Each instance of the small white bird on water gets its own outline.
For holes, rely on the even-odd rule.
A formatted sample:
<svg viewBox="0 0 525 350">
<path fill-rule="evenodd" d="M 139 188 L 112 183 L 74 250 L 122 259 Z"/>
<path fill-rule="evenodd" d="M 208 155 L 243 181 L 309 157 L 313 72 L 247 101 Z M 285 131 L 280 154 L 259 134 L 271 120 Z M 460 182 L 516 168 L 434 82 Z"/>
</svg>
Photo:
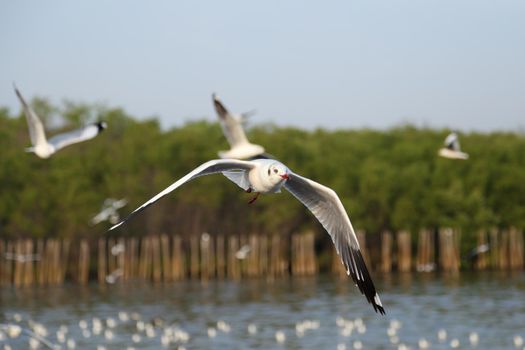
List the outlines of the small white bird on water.
<svg viewBox="0 0 525 350">
<path fill-rule="evenodd" d="M 443 157 L 451 159 L 458 159 L 465 160 L 469 158 L 469 156 L 467 153 L 461 152 L 459 140 L 458 135 L 452 131 L 446 138 L 444 142 L 445 147 L 440 149 L 438 154 Z"/>
<path fill-rule="evenodd" d="M 222 158 L 227 159 L 231 158 L 236 159 L 247 159 L 263 155 L 265 151 L 262 146 L 250 143 L 247 138 L 243 128 L 243 124 L 251 113 L 245 113 L 240 115 L 231 113 L 222 103 L 214 93 L 212 96 L 215 109 L 219 118 L 223 132 L 230 145 L 231 149 L 227 151 L 219 151 L 218 155 Z M 264 158 L 268 158 L 265 155 Z"/>
<path fill-rule="evenodd" d="M 222 160 L 211 160 L 201 165 L 165 189 L 135 210 L 124 220 L 110 228 L 110 230 L 116 229 L 135 215 L 187 182 L 199 177 L 216 173 L 221 173 L 244 190 L 256 194 L 250 203 L 256 200 L 260 193 L 279 193 L 283 187 L 307 207 L 319 221 L 330 235 L 347 271 L 361 292 L 373 306 L 375 311 L 384 314 L 384 309 L 364 261 L 356 235 L 349 218 L 337 194 L 331 189 L 311 180 L 295 174 L 283 164 L 273 159 L 259 159 L 248 161 L 229 159 Z"/>
<path fill-rule="evenodd" d="M 43 125 L 38 116 L 30 106 L 26 102 L 17 88 L 14 86 L 15 92 L 22 105 L 28 124 L 32 147 L 27 148 L 26 151 L 35 153 L 39 158 L 48 158 L 57 151 L 69 145 L 92 139 L 105 129 L 108 125 L 104 122 L 99 122 L 88 125 L 83 128 L 56 135 L 48 140 L 46 137 Z"/>
</svg>

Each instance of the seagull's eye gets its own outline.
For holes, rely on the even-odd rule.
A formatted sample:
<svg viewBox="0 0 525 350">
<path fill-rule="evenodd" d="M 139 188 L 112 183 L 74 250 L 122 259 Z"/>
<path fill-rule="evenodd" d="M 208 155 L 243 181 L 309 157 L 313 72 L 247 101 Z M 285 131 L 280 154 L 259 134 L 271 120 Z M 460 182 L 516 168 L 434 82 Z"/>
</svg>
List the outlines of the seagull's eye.
<svg viewBox="0 0 525 350">
<path fill-rule="evenodd" d="M 268 176 L 270 176 L 271 169 L 269 167 L 268 170 Z"/>
<path fill-rule="evenodd" d="M 275 173 L 278 173 L 278 170 L 277 169 L 273 169 L 274 174 Z"/>
</svg>

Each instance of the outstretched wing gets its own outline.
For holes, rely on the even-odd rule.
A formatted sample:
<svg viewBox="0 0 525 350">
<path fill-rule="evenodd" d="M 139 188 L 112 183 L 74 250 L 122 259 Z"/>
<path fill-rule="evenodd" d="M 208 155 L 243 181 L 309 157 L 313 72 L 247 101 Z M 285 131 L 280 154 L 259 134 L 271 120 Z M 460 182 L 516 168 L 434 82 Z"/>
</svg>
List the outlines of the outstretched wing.
<svg viewBox="0 0 525 350">
<path fill-rule="evenodd" d="M 17 96 L 22 105 L 24 112 L 27 121 L 32 145 L 36 147 L 37 144 L 43 144 L 47 143 L 43 125 L 39 118 L 32 108 L 28 105 L 16 86 L 13 87 Z"/>
<path fill-rule="evenodd" d="M 337 252 L 340 256 L 343 264 L 347 272 L 367 299 L 373 306 L 375 311 L 384 314 L 384 310 L 370 275 L 364 261 L 357 238 L 349 218 L 337 194 L 331 189 L 313 181 L 293 173 L 291 173 L 284 186 L 293 195 L 307 207 L 312 212 L 332 238 Z"/>
<path fill-rule="evenodd" d="M 111 227 L 110 231 L 118 227 L 127 221 L 133 216 L 140 212 L 177 188 L 189 181 L 201 176 L 230 171 L 235 170 L 249 170 L 254 167 L 254 163 L 249 161 L 234 160 L 230 159 L 223 160 L 211 160 L 201 165 L 162 191 L 142 205 L 136 209 L 123 220 L 119 223 Z"/>
<path fill-rule="evenodd" d="M 231 148 L 234 148 L 241 145 L 249 143 L 245 134 L 242 124 L 241 119 L 231 114 L 226 108 L 215 94 L 212 95 L 215 109 L 219 118 L 221 126 L 223 130 L 224 135 L 229 143 Z"/>
<path fill-rule="evenodd" d="M 96 124 L 91 124 L 83 128 L 60 134 L 56 135 L 49 139 L 49 143 L 53 145 L 56 151 L 58 150 L 72 144 L 82 142 L 93 138 L 97 136 L 105 128 L 99 123 L 94 123 Z"/>
</svg>

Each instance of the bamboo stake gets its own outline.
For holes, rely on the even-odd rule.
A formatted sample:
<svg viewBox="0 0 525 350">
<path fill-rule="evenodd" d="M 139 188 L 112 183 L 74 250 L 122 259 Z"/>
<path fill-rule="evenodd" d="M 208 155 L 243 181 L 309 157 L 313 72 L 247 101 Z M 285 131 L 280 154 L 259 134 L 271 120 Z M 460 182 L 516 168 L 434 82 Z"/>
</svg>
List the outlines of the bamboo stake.
<svg viewBox="0 0 525 350">
<path fill-rule="evenodd" d="M 25 254 L 30 257 L 27 261 L 26 259 L 25 269 L 24 271 L 25 273 L 24 284 L 25 286 L 29 286 L 33 284 L 34 278 L 34 267 L 33 269 L 34 261 L 33 242 L 30 238 L 25 241 L 25 250 L 24 254 Z"/>
<path fill-rule="evenodd" d="M 210 276 L 210 255 L 209 257 L 210 251 L 210 244 L 211 238 L 208 233 L 203 233 L 200 238 L 200 259 L 201 257 L 200 266 L 200 274 L 201 280 L 208 280 Z"/>
<path fill-rule="evenodd" d="M 233 235 L 228 237 L 228 261 L 227 270 L 229 278 L 236 280 L 241 278 L 240 267 L 238 261 L 235 256 L 235 254 L 238 250 L 238 240 L 236 236 Z"/>
<path fill-rule="evenodd" d="M 22 261 L 17 257 L 21 257 L 23 255 L 22 246 L 22 241 L 18 239 L 18 240 L 15 241 L 15 254 L 13 255 L 14 263 L 14 286 L 16 287 L 20 287 L 22 283 L 23 267 L 23 261 Z"/>
<path fill-rule="evenodd" d="M 500 235 L 499 256 L 499 267 L 500 269 L 505 270 L 509 268 L 509 231 L 507 230 L 503 230 Z"/>
<path fill-rule="evenodd" d="M 107 274 L 106 267 L 106 243 L 104 239 L 103 238 L 99 238 L 98 243 L 98 272 L 97 270 L 98 280 L 99 284 L 105 284 L 105 279 Z"/>
<path fill-rule="evenodd" d="M 107 268 L 108 274 L 109 274 L 113 273 L 116 269 L 116 257 L 113 253 L 114 248 L 116 245 L 116 240 L 112 238 L 108 238 L 107 241 Z"/>
<path fill-rule="evenodd" d="M 153 276 L 153 280 L 156 284 L 157 283 L 161 282 L 162 278 L 162 269 L 160 251 L 160 241 L 158 236 L 154 236 L 151 238 L 152 242 L 152 260 Z"/>
<path fill-rule="evenodd" d="M 435 239 L 434 232 L 427 229 L 419 231 L 418 247 L 416 269 L 419 272 L 430 272 L 434 270 L 436 265 L 435 256 Z"/>
<path fill-rule="evenodd" d="M 179 280 L 184 279 L 186 275 L 185 270 L 186 272 L 185 265 L 185 255 L 182 248 L 182 242 L 181 237 L 177 235 L 173 237 L 172 247 L 173 245 L 172 252 L 172 266 L 173 280 Z"/>
<path fill-rule="evenodd" d="M 7 285 L 6 281 L 5 266 L 5 249 L 4 240 L 0 238 L 0 287 Z"/>
<path fill-rule="evenodd" d="M 190 276 L 193 280 L 199 277 L 199 237 L 193 235 L 191 236 L 190 237 Z"/>
<path fill-rule="evenodd" d="M 86 239 L 82 239 L 80 242 L 79 257 L 78 282 L 82 285 L 86 285 L 88 281 L 89 273 L 89 245 Z"/>
<path fill-rule="evenodd" d="M 487 254 L 485 253 L 478 253 L 475 258 L 474 267 L 477 270 L 485 270 L 487 267 Z M 477 234 L 477 247 L 479 247 L 488 244 L 487 239 L 487 235 L 485 231 L 484 230 L 480 230 Z"/>
<path fill-rule="evenodd" d="M 58 270 L 60 273 L 59 278 L 57 282 L 61 284 L 63 284 L 65 280 L 67 271 L 67 268 L 69 265 L 70 240 L 69 239 L 66 239 L 62 240 L 62 254 L 60 257 L 60 261 L 58 261 L 58 265 L 59 269 Z"/>
<path fill-rule="evenodd" d="M 42 286 L 45 285 L 45 263 L 46 259 L 45 254 L 45 244 L 43 240 L 44 239 L 38 239 L 37 242 L 37 246 L 36 251 L 39 258 L 39 259 L 36 263 L 36 277 L 38 285 Z"/>
<path fill-rule="evenodd" d="M 226 264 L 225 257 L 225 253 L 224 236 L 222 235 L 218 235 L 216 239 L 216 264 L 217 278 L 222 280 L 225 276 L 225 268 Z"/>
<path fill-rule="evenodd" d="M 129 261 L 129 274 L 128 279 L 133 279 L 138 277 L 139 275 L 139 260 L 140 262 L 139 241 L 135 238 L 131 238 L 129 241 L 129 247 L 130 245 L 129 252 L 130 250 Z"/>
<path fill-rule="evenodd" d="M 499 256 L 500 246 L 499 233 L 497 229 L 496 228 L 492 228 L 489 233 L 490 243 L 489 260 L 489 264 L 491 269 L 498 269 L 500 268 L 499 263 Z"/>
<path fill-rule="evenodd" d="M 524 258 L 523 253 L 523 237 L 522 232 L 518 231 L 515 227 L 511 227 L 509 231 L 509 267 L 514 270 L 523 269 Z"/>
<path fill-rule="evenodd" d="M 248 269 L 248 276 L 255 277 L 259 275 L 259 235 L 251 234 L 249 238 L 249 243 L 250 251 L 247 257 Z"/>
<path fill-rule="evenodd" d="M 405 231 L 397 232 L 397 244 L 398 260 L 397 258 L 398 264 L 398 270 L 401 272 L 409 272 L 411 269 L 411 261 L 412 257 L 411 248 L 411 237 L 409 232 Z"/>
<path fill-rule="evenodd" d="M 392 247 L 393 243 L 392 234 L 390 231 L 384 231 L 381 235 L 381 270 L 383 273 L 387 273 L 391 272 L 392 268 Z"/>
<path fill-rule="evenodd" d="M 169 238 L 166 234 L 162 234 L 160 238 L 161 250 L 162 259 L 163 279 L 164 283 L 172 280 L 171 264 L 170 249 L 170 245 Z"/>
<path fill-rule="evenodd" d="M 259 272 L 261 276 L 266 275 L 267 275 L 269 270 L 268 261 L 268 236 L 266 235 L 262 235 L 261 237 L 260 235 L 259 250 Z"/>
</svg>

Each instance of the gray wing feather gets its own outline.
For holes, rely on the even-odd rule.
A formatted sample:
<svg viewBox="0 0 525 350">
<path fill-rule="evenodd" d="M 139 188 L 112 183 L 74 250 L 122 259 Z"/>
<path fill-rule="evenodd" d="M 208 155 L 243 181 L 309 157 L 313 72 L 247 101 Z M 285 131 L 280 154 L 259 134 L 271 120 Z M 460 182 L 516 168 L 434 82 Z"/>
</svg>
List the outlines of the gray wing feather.
<svg viewBox="0 0 525 350">
<path fill-rule="evenodd" d="M 245 171 L 226 171 L 222 172 L 222 174 L 231 181 L 238 185 L 241 188 L 246 191 L 250 188 L 250 184 L 247 178 L 246 173 Z"/>
<path fill-rule="evenodd" d="M 49 139 L 49 143 L 53 145 L 56 151 L 58 150 L 72 144 L 77 143 L 91 139 L 97 136 L 100 130 L 96 124 L 92 124 L 83 128 L 60 134 L 56 135 Z"/>
<path fill-rule="evenodd" d="M 233 116 L 214 93 L 213 100 L 215 109 L 219 117 L 220 123 L 224 134 L 231 148 L 236 147 L 240 145 L 249 143 L 245 134 L 242 124 L 242 118 Z"/>
<path fill-rule="evenodd" d="M 337 194 L 332 189 L 291 172 L 289 180 L 286 181 L 284 187 L 310 210 L 319 221 L 331 237 L 337 251 L 347 272 L 367 299 L 373 306 L 375 311 L 384 314 L 384 309 L 378 296 L 376 290 L 361 253 L 357 238 L 349 218 Z"/>
<path fill-rule="evenodd" d="M 251 170 L 255 165 L 249 161 L 231 160 L 215 160 L 209 161 L 201 165 L 180 179 L 175 182 L 129 214 L 126 218 L 119 223 L 111 227 L 110 231 L 120 226 L 127 221 L 133 216 L 145 209 L 163 197 L 187 182 L 199 177 L 216 173 L 220 173 L 233 170 Z"/>
</svg>

